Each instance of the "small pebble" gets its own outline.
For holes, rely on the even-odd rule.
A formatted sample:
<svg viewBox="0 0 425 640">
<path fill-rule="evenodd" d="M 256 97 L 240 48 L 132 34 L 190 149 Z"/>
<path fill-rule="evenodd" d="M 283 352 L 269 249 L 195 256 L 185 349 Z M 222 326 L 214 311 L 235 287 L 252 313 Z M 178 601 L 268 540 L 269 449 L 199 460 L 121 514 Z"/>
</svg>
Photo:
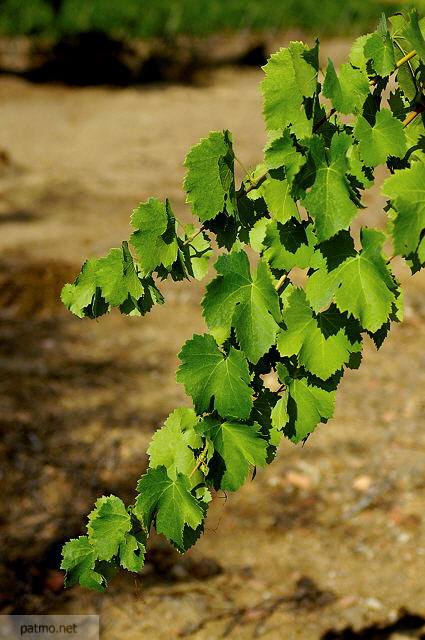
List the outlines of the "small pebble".
<svg viewBox="0 0 425 640">
<path fill-rule="evenodd" d="M 368 491 L 372 486 L 373 484 L 373 479 L 369 476 L 365 475 L 361 475 L 354 479 L 352 485 L 354 489 L 364 492 Z"/>
<path fill-rule="evenodd" d="M 297 488 L 306 490 L 311 488 L 312 484 L 311 479 L 305 474 L 294 471 L 288 471 L 285 476 L 286 481 Z"/>
<path fill-rule="evenodd" d="M 381 602 L 377 599 L 373 597 L 370 597 L 365 600 L 365 604 L 369 610 L 377 611 L 382 610 L 383 606 Z"/>
<path fill-rule="evenodd" d="M 358 601 L 358 600 L 357 596 L 353 595 L 349 595 L 342 597 L 337 603 L 339 607 L 343 609 L 347 609 L 355 605 Z"/>
</svg>

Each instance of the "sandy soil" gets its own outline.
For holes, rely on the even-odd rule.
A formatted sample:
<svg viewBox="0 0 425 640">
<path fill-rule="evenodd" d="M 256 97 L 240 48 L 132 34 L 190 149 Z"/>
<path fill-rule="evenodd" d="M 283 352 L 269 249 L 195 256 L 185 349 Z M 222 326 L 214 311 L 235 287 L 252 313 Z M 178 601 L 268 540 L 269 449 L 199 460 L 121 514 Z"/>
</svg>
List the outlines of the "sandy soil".
<svg viewBox="0 0 425 640">
<path fill-rule="evenodd" d="M 3 501 L 0 540 L 4 565 L 0 578 L 1 612 L 100 613 L 103 640 L 146 638 L 160 640 L 181 636 L 204 640 L 226 636 L 236 639 L 262 636 L 272 639 L 390 638 L 425 637 L 425 471 L 424 390 L 425 278 L 421 273 L 412 278 L 400 264 L 394 265 L 406 289 L 406 323 L 395 327 L 379 353 L 367 343 L 362 369 L 347 374 L 339 392 L 336 418 L 316 432 L 303 449 L 284 442 L 276 461 L 235 495 L 215 497 L 205 534 L 194 550 L 181 558 L 159 539 L 153 540 L 146 567 L 141 576 L 120 575 L 104 596 L 76 588 L 63 592 L 57 557 L 63 540 L 83 533 L 86 514 L 99 494 L 114 492 L 130 502 L 136 481 L 146 464 L 146 448 L 152 433 L 175 406 L 185 402 L 184 390 L 174 381 L 178 348 L 193 332 L 204 330 L 198 306 L 204 285 L 181 283 L 162 286 L 168 303 L 141 320 L 112 314 L 98 323 L 78 320 L 62 310 L 56 299 L 63 283 L 72 279 L 86 256 L 101 255 L 127 237 L 130 210 L 149 196 L 169 197 L 179 218 L 190 220 L 180 186 L 184 173 L 182 161 L 189 147 L 210 130 L 228 128 L 233 132 L 237 153 L 246 165 L 258 163 L 265 138 L 261 118 L 260 71 L 227 69 L 208 76 L 204 87 L 160 86 L 148 88 L 72 88 L 32 85 L 15 78 L 0 78 L 0 229 L 1 260 L 0 285 L 0 400 L 3 441 L 0 447 Z M 378 193 L 368 200 L 369 212 L 362 217 L 374 222 L 382 200 Z"/>
</svg>

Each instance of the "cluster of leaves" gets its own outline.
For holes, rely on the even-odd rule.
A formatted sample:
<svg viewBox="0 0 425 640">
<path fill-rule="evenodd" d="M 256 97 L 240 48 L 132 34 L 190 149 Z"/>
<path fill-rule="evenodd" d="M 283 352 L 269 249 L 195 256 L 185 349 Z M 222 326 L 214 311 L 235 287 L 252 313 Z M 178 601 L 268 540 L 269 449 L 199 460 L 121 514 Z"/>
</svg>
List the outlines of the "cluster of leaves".
<svg viewBox="0 0 425 640">
<path fill-rule="evenodd" d="M 251 468 L 271 463 L 283 435 L 295 443 L 305 440 L 320 422 L 325 422 L 333 416 L 336 389 L 346 369 L 359 367 L 365 333 L 380 347 L 392 323 L 402 319 L 402 294 L 383 245 L 406 260 L 413 273 L 425 264 L 425 170 L 424 99 L 425 23 L 413 12 L 381 21 L 376 31 L 354 41 L 349 60 L 336 72 L 331 60 L 320 77 L 317 43 L 312 49 L 297 41 L 272 56 L 263 71 L 264 117 L 269 138 L 262 163 L 236 189 L 232 140 L 229 132 L 213 132 L 190 151 L 184 163 L 188 170 L 184 185 L 189 205 L 203 226 L 185 228 L 181 234 L 169 203 L 152 200 L 140 205 L 132 217 L 133 234 L 121 249 L 112 249 L 106 258 L 87 260 L 74 284 L 64 286 L 63 301 L 76 316 L 97 317 L 113 307 L 128 315 L 142 315 L 163 299 L 156 285 L 159 279 L 203 278 L 208 269 L 212 240 L 225 249 L 215 263 L 216 276 L 207 286 L 201 307 L 209 332 L 191 337 L 181 349 L 178 376 L 195 408 L 179 407 L 154 436 L 148 451 L 151 466 L 138 482 L 136 503 L 127 509 L 117 496 L 101 497 L 89 517 L 88 534 L 65 544 L 62 568 L 67 570 L 67 581 L 101 590 L 119 566 L 135 572 L 142 566 L 146 540 L 152 525 L 180 551 L 190 548 L 201 534 L 212 490 L 236 491 L 245 481 Z M 386 164 L 390 175 L 382 185 L 389 225 L 384 231 L 363 227 L 359 234 L 353 222 L 362 205 L 363 192 L 373 186 L 376 167 Z M 294 267 L 306 271 L 305 287 L 295 286 L 290 279 Z M 275 387 L 266 387 L 265 376 L 277 378 Z M 321 94 L 331 103 L 328 114 L 320 100 Z M 246 248 L 258 255 L 250 262 Z"/>
</svg>

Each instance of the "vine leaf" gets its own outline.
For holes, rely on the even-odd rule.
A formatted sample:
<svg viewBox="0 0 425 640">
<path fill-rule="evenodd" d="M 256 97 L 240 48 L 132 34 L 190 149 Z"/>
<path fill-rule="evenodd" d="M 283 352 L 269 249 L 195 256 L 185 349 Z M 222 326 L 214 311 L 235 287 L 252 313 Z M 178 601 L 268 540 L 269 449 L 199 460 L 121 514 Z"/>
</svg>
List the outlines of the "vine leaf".
<svg viewBox="0 0 425 640">
<path fill-rule="evenodd" d="M 202 301 L 203 311 L 208 327 L 223 339 L 229 335 L 231 326 L 235 327 L 238 342 L 250 362 L 257 363 L 260 357 L 265 354 L 275 342 L 276 335 L 281 317 L 278 296 L 274 288 L 272 276 L 265 261 L 260 260 L 253 277 L 251 277 L 248 258 L 244 250 L 220 256 L 216 263 L 215 267 L 219 275 L 207 285 L 206 293 Z"/>
<path fill-rule="evenodd" d="M 177 545 L 179 549 L 185 548 L 185 527 L 196 531 L 203 521 L 204 517 L 204 510 L 201 505 L 191 493 L 188 478 L 182 474 L 177 474 L 175 481 L 169 478 L 165 467 L 158 467 L 150 470 L 140 478 L 137 486 L 138 494 L 134 511 L 136 516 L 148 532 L 154 517 L 156 522 L 156 529 L 158 533 L 162 533 Z"/>
<path fill-rule="evenodd" d="M 185 160 L 184 165 L 188 170 L 184 183 L 184 188 L 187 194 L 187 202 L 191 204 L 194 214 L 203 222 L 215 218 L 219 213 L 224 212 L 231 216 L 235 216 L 237 211 L 234 180 L 234 156 L 230 131 L 226 130 L 222 132 L 212 132 L 197 145 L 192 148 Z"/>
<path fill-rule="evenodd" d="M 390 34 L 385 26 L 385 29 L 379 30 L 372 34 L 368 38 L 364 48 L 364 55 L 370 62 L 377 75 L 384 76 L 391 74 L 394 69 L 396 64 L 394 48 L 393 42 Z"/>
<path fill-rule="evenodd" d="M 209 242 L 204 233 L 200 233 L 184 246 L 180 248 L 180 251 L 183 255 L 183 260 L 187 276 L 191 276 L 198 280 L 202 280 L 206 275 L 209 269 L 209 262 L 213 253 Z M 185 236 L 189 238 L 196 233 L 195 226 L 191 224 L 185 225 Z"/>
<path fill-rule="evenodd" d="M 369 81 L 365 72 L 360 69 L 355 68 L 349 63 L 345 63 L 340 66 L 339 72 L 339 76 L 337 75 L 331 59 L 328 59 L 328 65 L 323 86 L 323 92 L 324 96 L 330 99 L 334 108 L 339 112 L 344 114 L 359 113 L 366 99 L 370 92 L 369 87 Z"/>
<path fill-rule="evenodd" d="M 424 264 L 425 262 L 425 237 L 419 242 L 417 253 L 418 253 L 418 257 L 420 264 Z"/>
<path fill-rule="evenodd" d="M 273 408 L 271 412 L 271 419 L 272 427 L 270 430 L 270 436 L 269 441 L 272 446 L 278 447 L 280 443 L 281 439 L 283 435 L 283 430 L 286 425 L 288 421 L 289 417 L 287 409 L 287 397 L 284 396 L 279 398 L 279 399 Z"/>
<path fill-rule="evenodd" d="M 90 259 L 85 262 L 80 273 L 73 284 L 66 284 L 62 290 L 61 300 L 70 311 L 79 317 L 97 317 L 107 312 L 111 306 L 118 306 L 122 314 L 142 316 L 149 311 L 155 303 L 163 304 L 163 299 L 153 280 L 150 276 L 142 278 L 136 269 L 127 242 L 123 242 L 121 249 L 111 249 L 107 257 L 98 259 Z"/>
<path fill-rule="evenodd" d="M 260 218 L 252 227 L 249 233 L 249 242 L 251 247 L 255 252 L 259 253 L 264 249 L 263 245 L 270 222 L 269 218 Z"/>
<path fill-rule="evenodd" d="M 326 380 L 350 360 L 351 353 L 361 351 L 361 344 L 357 342 L 350 342 L 344 327 L 344 317 L 335 309 L 329 309 L 316 318 L 307 302 L 305 294 L 302 289 L 297 288 L 289 295 L 283 315 L 285 326 L 278 335 L 277 347 L 281 355 L 290 357 L 296 355 L 300 364 L 312 374 L 322 379 Z"/>
<path fill-rule="evenodd" d="M 287 387 L 288 394 L 287 407 L 289 419 L 283 433 L 295 443 L 302 441 L 313 431 L 320 422 L 326 422 L 333 415 L 335 404 L 335 390 L 324 386 L 318 386 L 305 377 L 290 380 Z"/>
<path fill-rule="evenodd" d="M 316 172 L 311 190 L 307 193 L 302 202 L 310 214 L 315 220 L 316 231 L 319 242 L 329 239 L 339 231 L 348 227 L 357 212 L 357 207 L 352 199 L 352 192 L 346 174 L 348 167 L 346 152 L 352 143 L 352 139 L 349 135 L 342 133 L 333 136 L 329 153 L 329 161 L 324 139 L 314 136 L 311 140 L 310 148 L 311 156 Z"/>
<path fill-rule="evenodd" d="M 422 231 L 425 227 L 425 165 L 421 162 L 415 162 L 410 168 L 398 170 L 383 183 L 382 192 L 391 199 L 397 214 L 392 224 L 392 235 L 396 252 L 401 255 L 406 255 L 414 252 L 417 248 L 421 238 Z"/>
<path fill-rule="evenodd" d="M 245 419 L 249 416 L 252 406 L 252 391 L 249 385 L 250 375 L 247 362 L 242 352 L 231 347 L 227 357 L 220 351 L 213 336 L 209 334 L 195 335 L 187 341 L 180 352 L 179 357 L 182 362 L 177 373 L 177 381 L 184 384 L 186 391 L 193 399 L 196 411 L 200 414 L 208 411 L 212 398 L 214 398 L 214 407 L 222 417 L 229 417 Z"/>
<path fill-rule="evenodd" d="M 404 64 L 399 67 L 397 73 L 397 83 L 399 88 L 402 93 L 405 100 L 412 102 L 419 97 L 419 85 L 420 75 L 418 78 L 417 70 L 418 60 L 412 59 L 406 64 Z M 411 45 L 405 41 L 397 39 L 397 43 L 400 45 L 402 44 L 407 47 L 406 54 L 410 49 Z"/>
<path fill-rule="evenodd" d="M 314 233 L 313 225 L 305 220 L 301 222 L 293 218 L 283 225 L 275 222 L 270 222 L 267 226 L 265 236 L 263 240 L 263 246 L 265 247 L 264 256 L 272 268 L 287 271 L 289 272 L 294 266 L 302 269 L 315 265 L 315 260 L 317 239 Z"/>
<path fill-rule="evenodd" d="M 151 197 L 146 203 L 141 203 L 138 208 L 134 210 L 131 219 L 131 225 L 136 230 L 130 237 L 131 244 L 135 247 L 141 269 L 148 275 L 159 266 L 170 267 L 176 259 L 178 247 L 175 229 L 175 219 L 168 200 L 163 203 Z"/>
<path fill-rule="evenodd" d="M 103 496 L 97 500 L 94 510 L 89 514 L 88 535 L 70 541 L 63 546 L 63 561 L 60 567 L 67 571 L 67 587 L 78 581 L 82 585 L 96 590 L 103 591 L 108 581 L 118 569 L 118 561 L 124 569 L 131 571 L 138 571 L 143 567 L 146 541 L 146 535 L 131 517 L 121 500 L 114 496 Z"/>
<path fill-rule="evenodd" d="M 396 299 L 394 294 L 395 284 L 381 253 L 385 235 L 378 230 L 363 228 L 361 232 L 362 249 L 360 253 L 354 252 L 352 240 L 344 240 L 344 236 L 340 236 L 328 245 L 321 248 L 323 254 L 332 256 L 314 273 L 310 277 L 306 287 L 307 298 L 314 310 L 318 311 L 334 298 L 336 304 L 339 310 L 351 314 L 360 321 L 362 327 L 372 332 L 380 328 L 388 319 Z M 332 253 L 341 238 L 343 242 L 338 259 Z M 340 261 L 344 254 L 349 256 Z"/>
<path fill-rule="evenodd" d="M 168 416 L 163 427 L 155 432 L 147 451 L 150 459 L 150 466 L 154 468 L 160 466 L 166 467 L 168 477 L 174 481 L 177 477 L 178 472 L 188 476 L 196 465 L 194 451 L 201 448 L 203 444 L 202 438 L 196 432 L 194 428 L 199 420 L 193 409 L 186 407 L 179 407 Z M 201 473 L 196 473 L 193 477 L 193 487 L 201 480 Z"/>
<path fill-rule="evenodd" d="M 291 219 L 292 217 L 299 218 L 297 206 L 291 194 L 291 188 L 289 182 L 285 178 L 277 179 L 270 177 L 259 187 L 257 191 L 264 199 L 270 213 L 274 219 L 282 223 Z"/>
<path fill-rule="evenodd" d="M 61 293 L 61 299 L 64 305 L 75 315 L 82 318 L 89 313 L 88 310 L 95 296 L 97 287 L 97 275 L 98 259 L 91 258 L 84 263 L 78 276 L 73 284 L 65 284 Z M 108 307 L 106 306 L 103 313 L 105 313 Z"/>
<path fill-rule="evenodd" d="M 389 156 L 401 158 L 405 155 L 407 150 L 406 143 L 406 137 L 404 131 L 402 122 L 393 116 L 391 112 L 387 109 L 383 109 L 376 114 L 376 122 L 372 127 L 362 115 L 357 118 L 354 130 L 354 136 L 359 142 L 359 150 L 362 158 L 366 165 L 373 167 L 385 163 Z"/>
<path fill-rule="evenodd" d="M 418 14 L 416 9 L 414 9 L 410 12 L 406 21 L 406 25 L 402 32 L 402 36 L 409 41 L 413 49 L 415 49 L 419 57 L 425 62 L 425 41 L 421 27 L 419 23 L 419 19 Z"/>
<path fill-rule="evenodd" d="M 95 280 L 95 284 L 101 288 L 102 296 L 111 306 L 119 306 L 129 297 L 137 300 L 143 297 L 145 290 L 143 284 L 136 271 L 127 243 L 123 243 L 123 249 L 111 249 L 107 257 L 98 259 Z"/>
<path fill-rule="evenodd" d="M 267 454 L 267 443 L 259 434 L 260 427 L 257 423 L 253 425 L 241 424 L 229 421 L 223 422 L 208 415 L 196 428 L 197 431 L 211 440 L 215 449 L 224 461 L 225 470 L 219 486 L 224 490 L 236 491 L 243 485 L 249 472 L 250 465 L 265 466 Z"/>
<path fill-rule="evenodd" d="M 130 530 L 132 526 L 130 516 L 122 500 L 112 495 L 107 497 L 103 496 L 96 501 L 94 510 L 88 515 L 89 521 L 88 525 L 89 541 L 93 546 L 97 554 L 98 559 L 108 561 L 114 556 L 118 554 L 120 544 L 124 542 L 125 536 Z"/>
<path fill-rule="evenodd" d="M 421 240 L 416 251 L 411 253 L 406 257 L 406 261 L 410 268 L 413 274 L 422 269 L 425 265 L 425 235 Z"/>
<path fill-rule="evenodd" d="M 304 107 L 304 99 L 313 97 L 317 89 L 318 58 L 317 53 L 317 47 L 310 49 L 301 42 L 292 42 L 288 48 L 284 48 L 270 57 L 263 69 L 267 75 L 261 85 L 264 97 L 264 113 L 267 130 L 274 130 L 284 129 L 291 124 L 293 132 L 300 137 L 311 134 L 313 121 L 308 119 Z"/>
<path fill-rule="evenodd" d="M 140 571 L 144 565 L 147 537 L 145 532 L 138 527 L 136 530 L 137 525 L 133 524 L 132 530 L 124 535 L 124 540 L 120 542 L 119 550 L 119 554 L 121 566 L 129 571 L 136 572 Z"/>
<path fill-rule="evenodd" d="M 96 552 L 90 543 L 87 536 L 81 536 L 76 539 L 72 539 L 65 543 L 62 551 L 63 557 L 60 568 L 66 570 L 66 586 L 70 587 L 78 582 L 82 586 L 94 590 L 102 592 L 105 590 L 106 584 L 105 576 L 95 569 L 97 557 Z"/>
<path fill-rule="evenodd" d="M 294 178 L 299 172 L 302 167 L 306 162 L 306 158 L 299 151 L 295 145 L 291 136 L 289 128 L 286 128 L 281 135 L 279 135 L 270 141 L 265 148 L 265 163 L 268 169 L 278 169 L 283 167 L 285 172 L 285 176 L 289 184 L 292 184 Z"/>
<path fill-rule="evenodd" d="M 368 59 L 364 53 L 364 49 L 366 44 L 369 39 L 373 34 L 365 34 L 358 37 L 353 43 L 350 49 L 349 58 L 350 63 L 355 67 L 359 68 L 365 73 L 367 73 L 367 65 Z"/>
<path fill-rule="evenodd" d="M 370 167 L 366 167 L 360 157 L 358 145 L 353 145 L 347 154 L 347 157 L 349 165 L 348 174 L 350 179 L 355 181 L 355 185 L 362 189 L 369 189 L 374 183 L 374 178 L 373 171 Z"/>
<path fill-rule="evenodd" d="M 330 304 L 340 281 L 340 275 L 339 268 L 346 260 L 357 256 L 353 239 L 348 231 L 341 231 L 329 240 L 319 245 L 317 252 L 317 260 L 321 260 L 316 271 L 309 276 L 305 288 L 308 302 L 316 313 Z"/>
</svg>

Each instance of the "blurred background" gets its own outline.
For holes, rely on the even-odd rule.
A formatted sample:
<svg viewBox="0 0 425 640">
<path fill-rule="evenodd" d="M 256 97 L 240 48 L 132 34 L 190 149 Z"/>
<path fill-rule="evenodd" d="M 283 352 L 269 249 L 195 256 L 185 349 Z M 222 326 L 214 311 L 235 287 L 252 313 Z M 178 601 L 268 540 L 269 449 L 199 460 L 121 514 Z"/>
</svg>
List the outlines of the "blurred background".
<svg viewBox="0 0 425 640">
<path fill-rule="evenodd" d="M 98 323 L 73 317 L 58 302 L 62 285 L 74 278 L 86 257 L 100 256 L 129 236 L 129 215 L 137 203 L 150 197 L 169 198 L 179 219 L 192 222 L 181 187 L 185 153 L 211 130 L 231 129 L 237 155 L 247 167 L 260 162 L 265 141 L 259 85 L 267 56 L 291 40 L 321 41 L 321 60 L 345 61 L 353 38 L 374 28 L 381 15 L 414 5 L 423 12 L 425 3 L 353 0 L 207 0 L 0 0 L 0 468 L 2 507 L 0 514 L 0 613 L 100 613 L 104 639 L 235 638 L 257 637 L 311 640 L 425 638 L 425 471 L 424 390 L 425 278 L 421 272 L 412 277 L 399 261 L 392 263 L 406 290 L 406 322 L 394 328 L 379 353 L 367 342 L 362 368 L 346 375 L 339 391 L 336 418 L 320 427 L 304 448 L 284 442 L 275 462 L 235 495 L 216 495 L 202 540 L 183 558 L 157 537 L 150 544 L 146 565 L 140 577 L 122 573 L 104 596 L 75 587 L 64 592 L 59 552 L 64 541 L 85 533 L 86 516 L 98 495 L 114 493 L 131 503 L 137 479 L 147 466 L 146 450 L 153 431 L 175 407 L 188 401 L 175 379 L 179 347 L 194 333 L 206 330 L 199 312 L 204 283 L 163 283 L 166 304 L 142 319 L 110 314 Z M 366 195 L 362 224 L 382 225 L 381 171 L 376 189 Z"/>
<path fill-rule="evenodd" d="M 281 0 L 210 0 L 206 3 L 199 0 L 119 0 L 30 0 L 3 0 L 0 4 L 0 36 L 4 37 L 0 53 L 0 66 L 3 70 L 23 73 L 28 79 L 41 81 L 58 80 L 80 85 L 110 82 L 121 85 L 135 82 L 168 81 L 190 81 L 200 67 L 235 62 L 257 65 L 264 63 L 270 48 L 280 34 L 290 32 L 297 36 L 328 37 L 352 36 L 369 30 L 382 12 L 389 13 L 409 5 L 404 1 L 386 0 L 348 0 L 342 3 L 335 0 Z M 425 6 L 424 0 L 417 0 L 416 7 Z"/>
</svg>

